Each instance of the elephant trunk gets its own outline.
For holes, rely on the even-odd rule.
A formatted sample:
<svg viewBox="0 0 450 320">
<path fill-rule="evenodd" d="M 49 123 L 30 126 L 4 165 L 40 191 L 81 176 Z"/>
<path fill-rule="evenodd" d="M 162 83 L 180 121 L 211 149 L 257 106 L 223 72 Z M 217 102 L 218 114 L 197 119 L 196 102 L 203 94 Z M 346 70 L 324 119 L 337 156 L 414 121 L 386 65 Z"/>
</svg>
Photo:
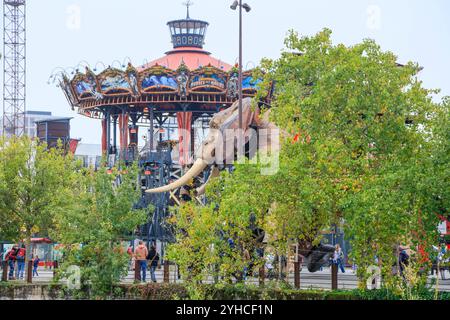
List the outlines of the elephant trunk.
<svg viewBox="0 0 450 320">
<path fill-rule="evenodd" d="M 208 179 L 203 185 L 196 189 L 196 195 L 199 196 L 203 195 L 206 191 L 206 187 L 211 180 L 212 179 L 217 177 L 220 175 L 220 171 L 216 166 L 214 167 L 213 167 L 212 171 Z"/>
<path fill-rule="evenodd" d="M 195 178 L 197 176 L 208 166 L 207 162 L 200 158 L 195 161 L 195 162 L 191 168 L 179 179 L 168 185 L 152 189 L 146 190 L 146 193 L 152 193 L 150 194 L 168 192 L 174 190 L 183 186 L 189 183 L 191 179 Z"/>
</svg>

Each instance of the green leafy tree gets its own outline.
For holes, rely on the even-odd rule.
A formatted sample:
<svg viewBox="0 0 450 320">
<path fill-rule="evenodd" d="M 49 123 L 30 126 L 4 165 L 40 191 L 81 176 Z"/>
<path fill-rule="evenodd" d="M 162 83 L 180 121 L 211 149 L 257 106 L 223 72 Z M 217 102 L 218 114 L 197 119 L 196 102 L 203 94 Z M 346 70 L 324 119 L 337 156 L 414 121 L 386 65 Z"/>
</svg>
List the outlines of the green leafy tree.
<svg viewBox="0 0 450 320">
<path fill-rule="evenodd" d="M 219 281 L 229 283 L 235 279 L 242 281 L 244 274 L 244 269 L 248 269 L 247 275 L 251 273 L 248 265 L 252 262 L 256 266 L 261 264 L 254 250 L 258 245 L 252 231 L 255 226 L 263 227 L 265 223 L 266 213 L 270 203 L 263 209 L 259 210 L 255 203 L 265 201 L 254 187 L 254 182 L 247 179 L 252 176 L 245 173 L 244 168 L 255 171 L 255 177 L 257 168 L 243 164 L 237 166 L 232 175 L 224 171 L 220 178 L 213 181 L 208 185 L 207 194 L 209 203 L 206 207 L 192 203 L 187 203 L 176 209 L 171 221 L 178 231 L 176 243 L 170 245 L 168 250 L 170 259 L 178 263 L 185 279 L 195 283 L 203 280 L 212 275 Z M 244 255 L 245 250 L 251 255 L 250 259 Z M 242 196 L 246 196 L 246 201 L 242 201 Z"/>
<path fill-rule="evenodd" d="M 91 288 L 93 294 L 99 297 L 105 297 L 111 294 L 114 286 L 127 274 L 129 257 L 121 241 L 130 237 L 137 227 L 146 222 L 147 211 L 132 209 L 141 197 L 141 187 L 137 180 L 138 172 L 138 166 L 134 165 L 124 170 L 102 168 L 96 172 L 92 168 L 83 170 L 78 177 L 76 192 L 73 196 L 77 204 L 72 210 L 60 213 L 57 217 L 57 227 L 54 237 L 64 245 L 63 254 L 63 260 L 60 277 L 68 276 L 68 268 L 73 265 L 80 267 L 81 271 L 81 283 L 84 288 Z"/>
<path fill-rule="evenodd" d="M 391 278 L 391 267 L 396 264 L 396 248 L 401 244 L 416 248 L 419 239 L 424 244 L 429 244 L 436 235 L 436 216 L 429 205 L 436 202 L 426 190 L 423 179 L 429 169 L 433 171 L 431 147 L 433 143 L 433 119 L 442 112 L 442 106 L 433 102 L 432 97 L 438 91 L 424 89 L 416 76 L 420 68 L 414 63 L 399 66 L 395 54 L 383 51 L 373 40 L 365 40 L 361 43 L 350 47 L 332 44 L 329 30 L 325 30 L 312 37 L 300 37 L 292 31 L 286 39 L 286 50 L 277 61 L 264 61 L 262 65 L 267 71 L 267 81 L 276 81 L 277 88 L 272 111 L 273 120 L 292 135 L 299 133 L 308 141 L 300 141 L 299 146 L 285 147 L 282 153 L 289 154 L 290 161 L 301 165 L 288 171 L 292 179 L 297 180 L 298 186 L 297 194 L 301 202 L 310 199 L 302 210 L 316 210 L 321 207 L 330 213 L 329 222 L 340 222 L 345 228 L 347 237 L 351 238 L 353 259 L 358 263 L 360 276 L 364 278 L 367 265 L 374 265 L 376 256 L 386 279 Z M 438 194 L 442 194 L 442 183 L 436 190 Z M 287 210 L 278 218 L 286 217 Z"/>
<path fill-rule="evenodd" d="M 214 261 L 219 264 L 219 270 L 231 270 L 230 274 L 242 268 L 242 248 L 251 243 L 251 216 L 255 217 L 257 225 L 269 232 L 268 244 L 275 246 L 281 255 L 290 243 L 316 244 L 321 240 L 322 232 L 335 225 L 342 227 L 352 246 L 351 257 L 357 265 L 360 279 L 365 281 L 367 267 L 376 264 L 380 265 L 386 287 L 397 288 L 402 278 L 392 273 L 392 267 L 397 265 L 398 245 L 409 246 L 416 252 L 419 246 L 428 253 L 437 237 L 438 212 L 448 212 L 448 98 L 439 104 L 432 101 L 437 90 L 425 90 L 417 75 L 420 69 L 416 62 L 400 66 L 394 53 L 383 51 L 372 39 L 353 46 L 332 45 L 330 30 L 326 29 L 312 37 L 300 37 L 292 31 L 286 39 L 286 48 L 279 60 L 262 60 L 260 73 L 255 76 L 264 78 L 258 96 L 265 97 L 271 82 L 276 84 L 270 117 L 284 132 L 277 173 L 270 176 L 261 176 L 260 167 L 237 163 L 232 174 L 224 173 L 207 188 L 207 197 L 213 206 L 204 208 L 191 204 L 182 207 L 174 217 L 183 229 L 178 236 L 184 240 L 173 247 L 175 259 L 189 261 L 196 257 L 201 270 Z M 215 258 L 208 254 L 194 256 L 196 251 L 220 242 L 224 253 L 227 243 L 217 236 L 218 230 L 237 241 L 233 254 Z M 416 272 L 425 266 L 423 256 L 415 253 L 411 258 Z M 200 231 L 194 226 L 204 226 Z"/>
<path fill-rule="evenodd" d="M 72 206 L 72 195 L 76 174 L 76 166 L 72 156 L 66 153 L 60 144 L 55 148 L 48 149 L 45 143 L 41 144 L 27 137 L 0 139 L 0 216 L 1 238 L 22 243 L 24 239 L 28 249 L 30 248 L 31 237 L 36 233 L 47 237 L 54 226 L 54 216 L 65 211 Z M 29 259 L 29 253 L 26 258 Z"/>
</svg>

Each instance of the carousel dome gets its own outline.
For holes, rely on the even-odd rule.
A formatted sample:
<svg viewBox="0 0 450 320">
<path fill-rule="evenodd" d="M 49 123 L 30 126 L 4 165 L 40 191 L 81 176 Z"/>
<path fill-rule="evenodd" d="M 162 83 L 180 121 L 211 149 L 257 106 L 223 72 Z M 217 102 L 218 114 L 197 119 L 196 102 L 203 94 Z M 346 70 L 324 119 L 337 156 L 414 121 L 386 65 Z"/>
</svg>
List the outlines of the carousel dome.
<svg viewBox="0 0 450 320">
<path fill-rule="evenodd" d="M 231 65 L 211 56 L 211 53 L 203 50 L 204 41 L 207 28 L 210 24 L 205 21 L 191 19 L 188 11 L 186 19 L 174 20 L 167 23 L 169 27 L 171 36 L 171 41 L 173 45 L 173 50 L 166 52 L 165 56 L 155 60 L 154 60 L 141 68 L 144 69 L 157 65 L 163 66 L 167 68 L 176 70 L 181 65 L 184 63 L 188 69 L 193 70 L 206 66 L 212 66 L 224 71 L 227 72 L 233 69 Z"/>
</svg>

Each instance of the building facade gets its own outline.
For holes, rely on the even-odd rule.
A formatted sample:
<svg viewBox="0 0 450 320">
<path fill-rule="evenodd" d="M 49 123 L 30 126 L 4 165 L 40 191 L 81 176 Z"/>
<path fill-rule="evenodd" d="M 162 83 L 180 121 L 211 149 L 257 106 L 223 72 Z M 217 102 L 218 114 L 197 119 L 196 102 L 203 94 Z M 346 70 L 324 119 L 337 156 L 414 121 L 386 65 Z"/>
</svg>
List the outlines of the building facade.
<svg viewBox="0 0 450 320">
<path fill-rule="evenodd" d="M 95 144 L 79 143 L 76 150 L 75 155 L 74 155 L 77 160 L 81 160 L 84 167 L 93 167 L 96 169 L 101 166 L 102 154 L 102 148 L 101 144 Z"/>
<path fill-rule="evenodd" d="M 46 111 L 26 111 L 23 117 L 23 114 L 22 117 L 23 119 L 24 117 L 25 127 L 24 134 L 29 137 L 34 138 L 37 136 L 36 123 L 37 121 L 48 120 L 58 119 L 60 117 L 56 117 L 52 115 L 52 112 Z M 0 118 L 0 136 L 4 135 L 3 134 L 3 118 Z"/>
</svg>

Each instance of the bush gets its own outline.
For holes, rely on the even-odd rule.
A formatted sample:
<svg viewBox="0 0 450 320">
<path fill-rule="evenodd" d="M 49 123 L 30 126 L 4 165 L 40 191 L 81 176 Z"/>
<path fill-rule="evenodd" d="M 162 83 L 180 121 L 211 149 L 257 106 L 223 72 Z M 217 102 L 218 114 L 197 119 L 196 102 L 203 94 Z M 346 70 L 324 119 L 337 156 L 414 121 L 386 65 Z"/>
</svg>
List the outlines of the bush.
<svg viewBox="0 0 450 320">
<path fill-rule="evenodd" d="M 122 300 L 285 300 L 325 300 L 329 301 L 334 300 L 401 300 L 406 298 L 402 296 L 385 289 L 369 291 L 367 290 L 333 291 L 309 290 L 298 290 L 251 286 L 241 284 L 233 285 L 207 285 L 199 284 L 194 287 L 180 284 L 155 284 L 151 283 L 146 285 L 121 285 L 115 286 L 111 296 L 105 297 L 100 297 L 91 294 L 91 290 L 85 287 L 81 290 L 69 291 L 64 286 L 58 285 L 51 285 L 41 286 L 41 290 L 44 296 L 50 299 L 61 299 L 78 300 L 93 299 Z M 32 286 L 13 284 L 6 284 L 0 283 L 0 297 L 12 298 L 26 294 Z M 436 298 L 433 292 L 427 291 L 422 291 L 416 294 L 417 299 L 428 300 L 450 300 L 450 292 L 440 292 Z"/>
</svg>

